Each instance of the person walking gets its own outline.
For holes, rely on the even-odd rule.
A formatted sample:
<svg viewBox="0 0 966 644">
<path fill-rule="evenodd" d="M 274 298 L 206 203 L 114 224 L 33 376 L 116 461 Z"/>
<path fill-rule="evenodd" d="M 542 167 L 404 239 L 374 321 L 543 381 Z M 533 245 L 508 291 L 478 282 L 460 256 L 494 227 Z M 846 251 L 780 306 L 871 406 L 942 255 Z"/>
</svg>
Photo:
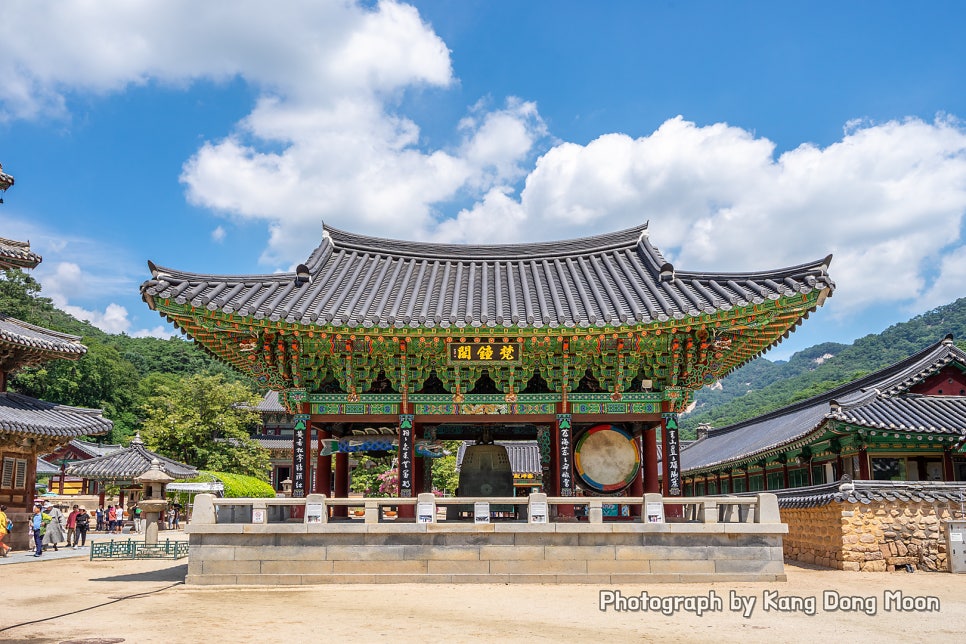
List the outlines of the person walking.
<svg viewBox="0 0 966 644">
<path fill-rule="evenodd" d="M 78 505 L 74 504 L 70 513 L 67 518 L 67 546 L 70 546 L 74 538 L 76 523 L 76 517 L 78 513 Z"/>
<path fill-rule="evenodd" d="M 115 532 L 117 514 L 116 507 L 109 505 L 107 512 L 107 529 L 109 533 Z"/>
<path fill-rule="evenodd" d="M 98 506 L 96 513 L 96 530 L 99 531 L 103 530 L 104 516 L 104 511 L 103 506 Z"/>
<path fill-rule="evenodd" d="M 4 538 L 11 532 L 13 527 L 12 522 L 7 516 L 6 513 L 7 506 L 0 504 L 0 557 L 6 557 L 9 552 L 12 548 L 3 543 Z"/>
<path fill-rule="evenodd" d="M 58 506 L 52 506 L 49 504 L 45 504 L 45 515 L 49 517 L 44 533 L 43 542 L 43 546 L 52 546 L 54 551 L 58 551 L 59 542 L 67 540 L 65 533 L 66 521 L 64 514 Z"/>
<path fill-rule="evenodd" d="M 80 542 L 80 548 L 86 547 L 86 537 L 90 524 L 90 516 L 87 512 L 85 506 L 80 506 L 79 511 L 76 517 L 76 530 L 73 543 L 73 549 L 78 549 L 78 542 Z"/>
<path fill-rule="evenodd" d="M 30 520 L 30 533 L 35 545 L 35 550 L 34 557 L 40 557 L 43 553 L 43 531 L 44 527 L 43 516 L 41 510 L 41 506 L 35 505 L 33 510 L 33 514 Z"/>
</svg>

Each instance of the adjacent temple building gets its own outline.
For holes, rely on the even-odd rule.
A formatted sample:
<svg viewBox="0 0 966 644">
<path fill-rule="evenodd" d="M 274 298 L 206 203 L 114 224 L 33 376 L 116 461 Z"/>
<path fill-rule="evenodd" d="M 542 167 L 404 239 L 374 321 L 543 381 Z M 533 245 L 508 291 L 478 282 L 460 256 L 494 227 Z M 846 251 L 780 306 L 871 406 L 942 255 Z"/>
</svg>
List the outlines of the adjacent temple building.
<svg viewBox="0 0 966 644">
<path fill-rule="evenodd" d="M 87 352 L 78 337 L 47 330 L 5 315 L 0 311 L 0 502 L 8 507 L 7 513 L 16 526 L 24 526 L 34 502 L 38 455 L 49 453 L 79 436 L 104 434 L 112 430 L 112 423 L 102 417 L 100 410 L 83 409 L 45 402 L 7 390 L 8 378 L 20 368 L 44 363 L 53 359 L 79 359 Z M 29 243 L 0 238 L 0 271 L 35 268 L 42 258 L 31 250 Z M 27 547 L 27 529 L 15 529 L 8 543 L 14 547 Z M 13 178 L 0 170 L 0 193 L 13 185 Z"/>
<path fill-rule="evenodd" d="M 432 244 L 373 238 L 324 227 L 320 246 L 292 274 L 224 276 L 189 273 L 148 263 L 152 276 L 140 287 L 145 302 L 212 354 L 279 394 L 279 403 L 295 417 L 292 493 L 297 497 L 313 491 L 340 498 L 348 495 L 348 454 L 337 445 L 371 427 L 389 427 L 400 468 L 398 496 L 405 499 L 427 489 L 430 460 L 424 447 L 442 439 L 493 441 L 537 440 L 547 493 L 570 497 L 582 489 L 591 493 L 640 495 L 647 491 L 672 495 L 683 493 L 676 422 L 695 390 L 721 377 L 780 341 L 833 292 L 828 258 L 778 270 L 732 274 L 686 272 L 669 263 L 650 241 L 646 224 L 631 229 L 570 241 L 490 246 Z M 317 450 L 314 481 L 307 476 L 311 427 L 328 448 Z M 665 455 L 663 477 L 658 477 L 658 437 Z"/>
</svg>

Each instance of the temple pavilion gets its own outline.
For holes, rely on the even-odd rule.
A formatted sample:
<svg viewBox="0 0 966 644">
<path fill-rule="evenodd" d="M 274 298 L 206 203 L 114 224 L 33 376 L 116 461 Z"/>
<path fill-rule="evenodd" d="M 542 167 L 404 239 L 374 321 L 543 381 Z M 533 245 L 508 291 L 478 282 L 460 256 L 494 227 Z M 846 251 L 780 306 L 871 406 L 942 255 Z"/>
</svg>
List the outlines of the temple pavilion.
<svg viewBox="0 0 966 644">
<path fill-rule="evenodd" d="M 101 410 L 84 409 L 47 402 L 7 390 L 8 378 L 19 369 L 57 359 L 77 360 L 87 352 L 78 337 L 45 329 L 5 315 L 0 311 L 0 502 L 8 507 L 7 513 L 16 526 L 24 526 L 34 504 L 38 457 L 54 451 L 79 436 L 104 434 L 112 430 L 112 422 L 103 418 Z M 35 268 L 42 260 L 39 255 L 31 251 L 30 243 L 0 238 L 0 271 Z M 16 529 L 6 542 L 13 547 L 27 547 L 27 530 Z M 0 192 L 13 184 L 12 176 L 0 172 Z"/>
<path fill-rule="evenodd" d="M 663 444 L 664 495 L 682 494 L 676 416 L 686 408 L 694 391 L 716 380 L 781 341 L 831 294 L 835 286 L 827 273 L 831 257 L 776 270 L 727 274 L 684 271 L 670 264 L 650 241 L 647 224 L 625 230 L 566 241 L 503 245 L 449 245 L 374 238 L 323 226 L 322 242 L 293 273 L 228 276 L 190 273 L 149 263 L 151 277 L 140 287 L 144 301 L 207 351 L 271 389 L 294 418 L 292 481 L 294 497 L 313 492 L 344 498 L 348 490 L 348 453 L 318 450 L 315 478 L 306 476 L 312 428 L 320 442 L 350 436 L 359 428 L 391 426 L 400 470 L 398 495 L 408 498 L 427 488 L 431 459 L 419 455 L 419 444 L 442 440 L 538 441 L 544 491 L 558 497 L 582 493 L 639 495 L 659 491 L 657 444 Z M 609 464 L 608 453 L 620 454 Z"/>
</svg>

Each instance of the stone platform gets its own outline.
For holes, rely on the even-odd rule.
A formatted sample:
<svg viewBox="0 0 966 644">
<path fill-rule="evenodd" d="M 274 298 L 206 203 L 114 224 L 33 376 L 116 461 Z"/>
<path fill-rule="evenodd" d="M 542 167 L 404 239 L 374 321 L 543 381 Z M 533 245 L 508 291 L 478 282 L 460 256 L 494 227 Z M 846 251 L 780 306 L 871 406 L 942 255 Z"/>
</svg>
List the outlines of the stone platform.
<svg viewBox="0 0 966 644">
<path fill-rule="evenodd" d="M 297 585 L 339 583 L 619 583 L 785 581 L 781 542 L 787 526 L 776 521 L 750 521 L 746 519 L 777 519 L 777 503 L 773 495 L 761 495 L 754 509 L 742 522 L 709 520 L 729 517 L 719 497 L 697 514 L 708 521 L 643 523 L 639 522 L 458 523 L 350 522 L 204 523 L 204 516 L 215 518 L 216 512 L 204 512 L 204 499 L 196 499 L 195 516 L 201 519 L 188 525 L 190 545 L 187 584 Z M 664 499 L 669 504 L 681 499 Z M 240 500 L 229 500 L 236 507 Z"/>
</svg>

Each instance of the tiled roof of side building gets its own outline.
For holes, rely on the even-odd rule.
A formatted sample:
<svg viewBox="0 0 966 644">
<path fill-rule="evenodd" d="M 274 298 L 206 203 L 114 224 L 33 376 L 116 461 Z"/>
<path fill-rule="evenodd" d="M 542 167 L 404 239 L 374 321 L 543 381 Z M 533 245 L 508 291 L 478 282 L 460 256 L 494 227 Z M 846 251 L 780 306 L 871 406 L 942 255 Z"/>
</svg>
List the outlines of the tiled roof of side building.
<svg viewBox="0 0 966 644">
<path fill-rule="evenodd" d="M 268 391 L 256 407 L 257 412 L 289 413 L 288 411 L 281 403 L 279 397 L 279 393 L 276 391 Z"/>
<path fill-rule="evenodd" d="M 907 393 L 908 388 L 954 361 L 966 366 L 966 353 L 955 346 L 948 335 L 943 340 L 900 362 L 812 398 L 746 421 L 710 431 L 706 437 L 694 442 L 681 451 L 682 470 L 686 472 L 719 465 L 730 461 L 749 458 L 802 440 L 830 418 L 874 428 L 937 433 L 961 433 L 966 425 L 966 396 L 925 396 Z"/>
<path fill-rule="evenodd" d="M 963 503 L 966 498 L 966 482 L 934 482 L 841 480 L 836 482 L 814 486 L 775 491 L 780 508 L 810 508 L 823 506 L 836 502 L 869 504 L 875 502 L 900 500 L 910 502 L 924 502 L 928 503 L 943 502 Z"/>
<path fill-rule="evenodd" d="M 149 264 L 153 276 L 141 286 L 142 296 L 153 308 L 155 297 L 236 315 L 293 323 L 358 327 L 431 327 L 542 326 L 588 327 L 680 319 L 798 294 L 829 293 L 835 288 L 827 273 L 830 257 L 790 268 L 758 273 L 717 274 L 677 271 L 649 241 L 646 224 L 628 230 L 575 240 L 539 243 L 485 246 L 432 244 L 373 238 L 324 227 L 322 243 L 296 272 L 267 275 L 221 276 L 188 273 Z"/>
<path fill-rule="evenodd" d="M 130 480 L 146 472 L 151 466 L 152 460 L 157 459 L 166 473 L 176 479 L 190 478 L 198 475 L 198 471 L 192 466 L 159 455 L 146 448 L 139 437 L 135 437 L 127 448 L 121 449 L 99 457 L 73 463 L 67 466 L 67 474 L 91 479 L 110 480 Z"/>
<path fill-rule="evenodd" d="M 24 348 L 60 354 L 61 357 L 79 357 L 84 355 L 88 349 L 80 342 L 80 337 L 53 331 L 18 320 L 0 313 L 0 344 L 6 343 Z"/>
<path fill-rule="evenodd" d="M 43 436 L 72 437 L 86 435 L 99 435 L 109 432 L 113 427 L 112 421 L 104 418 L 101 410 L 73 407 L 46 402 L 16 392 L 0 392 L 0 431 L 29 436 Z"/>
<path fill-rule="evenodd" d="M 496 441 L 495 444 L 503 446 L 507 448 L 511 469 L 514 474 L 528 473 L 533 474 L 540 474 L 542 470 L 538 441 Z M 457 452 L 457 471 L 461 467 L 466 448 L 475 444 L 470 441 L 463 441 L 460 445 Z"/>
<path fill-rule="evenodd" d="M 0 238 L 0 270 L 4 270 L 12 268 L 35 268 L 42 260 L 41 256 L 31 251 L 29 242 L 25 242 Z"/>
</svg>

